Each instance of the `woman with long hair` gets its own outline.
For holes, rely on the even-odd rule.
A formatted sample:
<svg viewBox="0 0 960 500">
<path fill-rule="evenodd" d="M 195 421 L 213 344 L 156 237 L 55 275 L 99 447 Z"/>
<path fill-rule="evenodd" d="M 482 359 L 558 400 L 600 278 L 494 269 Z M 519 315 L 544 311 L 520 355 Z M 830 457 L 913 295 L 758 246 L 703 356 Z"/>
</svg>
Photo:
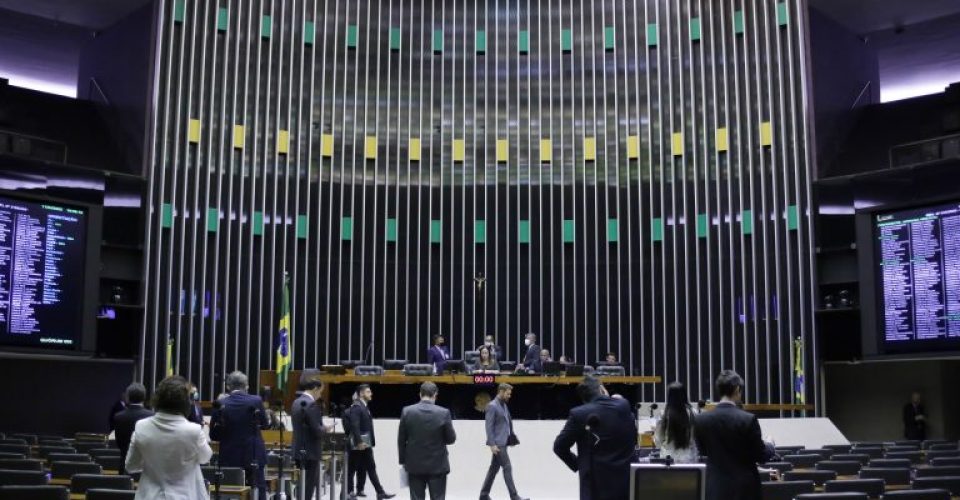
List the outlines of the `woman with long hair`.
<svg viewBox="0 0 960 500">
<path fill-rule="evenodd" d="M 675 463 L 696 463 L 698 459 L 698 453 L 694 437 L 694 414 L 688 400 L 687 392 L 684 385 L 679 382 L 673 382 L 668 386 L 666 407 L 660 420 L 657 424 L 654 435 L 655 444 L 660 448 L 660 457 L 670 456 Z"/>
<path fill-rule="evenodd" d="M 499 364 L 493 356 L 489 347 L 484 345 L 479 348 L 479 355 L 473 368 L 473 372 L 482 371 L 498 372 L 500 369 Z"/>
</svg>

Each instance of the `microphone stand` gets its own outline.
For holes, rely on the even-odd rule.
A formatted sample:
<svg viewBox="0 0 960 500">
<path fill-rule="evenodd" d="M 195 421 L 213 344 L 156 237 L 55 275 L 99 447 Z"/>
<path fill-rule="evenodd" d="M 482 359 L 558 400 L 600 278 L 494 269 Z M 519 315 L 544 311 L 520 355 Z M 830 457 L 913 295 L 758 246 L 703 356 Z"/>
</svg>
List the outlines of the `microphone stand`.
<svg viewBox="0 0 960 500">
<path fill-rule="evenodd" d="M 223 475 L 220 452 L 218 451 L 217 459 L 215 464 L 214 481 L 214 500 L 221 500 L 221 488 Z M 217 406 L 220 411 L 218 413 L 218 418 L 216 425 L 220 427 L 224 427 L 222 407 Z M 218 405 L 219 401 L 214 401 L 214 405 Z"/>
<path fill-rule="evenodd" d="M 366 363 L 369 356 L 370 360 L 368 364 L 373 365 L 372 350 L 374 345 L 374 341 L 371 341 L 364 355 L 363 362 Z"/>
<path fill-rule="evenodd" d="M 284 453 L 285 448 L 284 433 L 284 429 L 285 425 L 283 421 L 283 408 L 282 403 L 279 407 L 280 435 L 280 454 L 279 452 L 278 483 L 279 492 L 275 496 L 275 500 L 287 500 L 286 495 L 284 469 L 285 454 Z"/>
<path fill-rule="evenodd" d="M 258 485 L 259 465 L 256 455 L 256 439 L 250 441 L 251 461 L 250 465 L 252 477 L 250 483 L 254 485 Z M 260 431 L 260 427 L 257 421 L 257 416 L 260 410 L 251 407 L 251 422 L 254 432 L 254 436 L 258 435 Z M 266 496 L 267 492 L 260 492 L 258 487 L 254 486 L 253 490 L 257 493 L 252 497 L 256 500 L 261 500 L 261 495 L 264 495 L 262 500 L 266 500 Z"/>
</svg>

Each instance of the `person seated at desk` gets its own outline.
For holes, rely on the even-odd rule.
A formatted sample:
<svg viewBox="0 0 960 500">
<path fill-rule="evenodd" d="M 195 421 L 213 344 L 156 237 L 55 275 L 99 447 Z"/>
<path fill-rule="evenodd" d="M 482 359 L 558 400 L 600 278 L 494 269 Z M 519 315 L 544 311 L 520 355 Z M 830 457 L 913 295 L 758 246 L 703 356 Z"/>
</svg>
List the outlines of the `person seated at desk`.
<svg viewBox="0 0 960 500">
<path fill-rule="evenodd" d="M 565 355 L 561 355 L 559 359 L 559 363 L 562 365 L 568 365 L 573 364 L 573 360 L 569 357 Z"/>
<path fill-rule="evenodd" d="M 605 357 L 604 361 L 600 365 L 611 366 L 619 366 L 620 364 L 618 361 L 616 354 L 612 352 L 608 352 Z"/>
<path fill-rule="evenodd" d="M 444 345 L 445 341 L 444 337 L 441 335 L 435 335 L 433 338 L 433 346 L 428 351 L 427 363 L 433 365 L 434 369 L 434 374 L 443 374 L 448 359 L 450 359 L 449 349 Z"/>
<path fill-rule="evenodd" d="M 471 373 L 484 372 L 499 372 L 500 368 L 499 364 L 492 354 L 490 348 L 485 345 L 480 347 L 478 356 L 475 363 L 471 367 Z"/>
<path fill-rule="evenodd" d="M 553 360 L 551 356 L 550 351 L 546 349 L 542 349 L 540 352 L 540 362 L 541 370 L 545 362 L 552 362 Z"/>
</svg>

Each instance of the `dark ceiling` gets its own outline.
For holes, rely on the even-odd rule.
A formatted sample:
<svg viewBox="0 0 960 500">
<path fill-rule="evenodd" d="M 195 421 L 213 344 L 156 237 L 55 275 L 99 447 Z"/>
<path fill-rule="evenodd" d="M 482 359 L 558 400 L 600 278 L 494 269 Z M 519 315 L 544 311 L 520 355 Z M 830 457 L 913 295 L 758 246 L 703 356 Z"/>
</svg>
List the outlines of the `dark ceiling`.
<svg viewBox="0 0 960 500">
<path fill-rule="evenodd" d="M 864 34 L 891 29 L 901 26 L 907 26 L 960 13 L 960 0 L 809 0 L 809 5 L 858 34 Z"/>
<path fill-rule="evenodd" d="M 124 17 L 153 0 L 0 0 L 0 8 L 58 22 L 77 26 L 95 31 L 99 31 L 111 26 Z"/>
</svg>

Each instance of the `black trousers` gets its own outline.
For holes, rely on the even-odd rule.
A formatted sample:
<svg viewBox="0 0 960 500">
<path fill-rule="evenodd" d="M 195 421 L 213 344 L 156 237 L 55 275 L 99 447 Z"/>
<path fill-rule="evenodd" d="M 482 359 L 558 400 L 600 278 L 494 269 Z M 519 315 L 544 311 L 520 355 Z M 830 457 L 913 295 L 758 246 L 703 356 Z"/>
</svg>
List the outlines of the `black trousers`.
<svg viewBox="0 0 960 500">
<path fill-rule="evenodd" d="M 368 448 L 364 450 L 350 450 L 348 458 L 348 467 L 347 490 L 350 492 L 361 492 L 364 490 L 367 477 L 369 476 L 371 483 L 378 494 L 385 493 L 377 474 L 375 461 L 372 448 Z M 356 489 L 353 488 L 356 483 Z"/>
<path fill-rule="evenodd" d="M 319 462 L 316 460 L 306 459 L 300 462 L 301 474 L 305 474 L 304 478 L 305 490 L 303 498 L 307 500 L 312 500 L 313 496 L 319 492 L 317 492 L 318 484 L 318 470 Z"/>
<path fill-rule="evenodd" d="M 512 472 L 512 466 L 508 452 L 508 448 L 504 445 L 497 454 L 492 454 L 491 462 L 485 479 L 481 488 L 480 497 L 483 499 L 489 499 L 489 494 L 495 479 L 500 469 L 503 468 L 503 476 L 511 499 L 519 498 L 514 482 Z"/>
<path fill-rule="evenodd" d="M 428 488 L 431 500 L 445 500 L 445 494 L 447 475 L 415 475 L 411 474 L 408 476 L 409 482 L 410 494 L 411 500 L 425 500 L 425 493 Z"/>
</svg>

